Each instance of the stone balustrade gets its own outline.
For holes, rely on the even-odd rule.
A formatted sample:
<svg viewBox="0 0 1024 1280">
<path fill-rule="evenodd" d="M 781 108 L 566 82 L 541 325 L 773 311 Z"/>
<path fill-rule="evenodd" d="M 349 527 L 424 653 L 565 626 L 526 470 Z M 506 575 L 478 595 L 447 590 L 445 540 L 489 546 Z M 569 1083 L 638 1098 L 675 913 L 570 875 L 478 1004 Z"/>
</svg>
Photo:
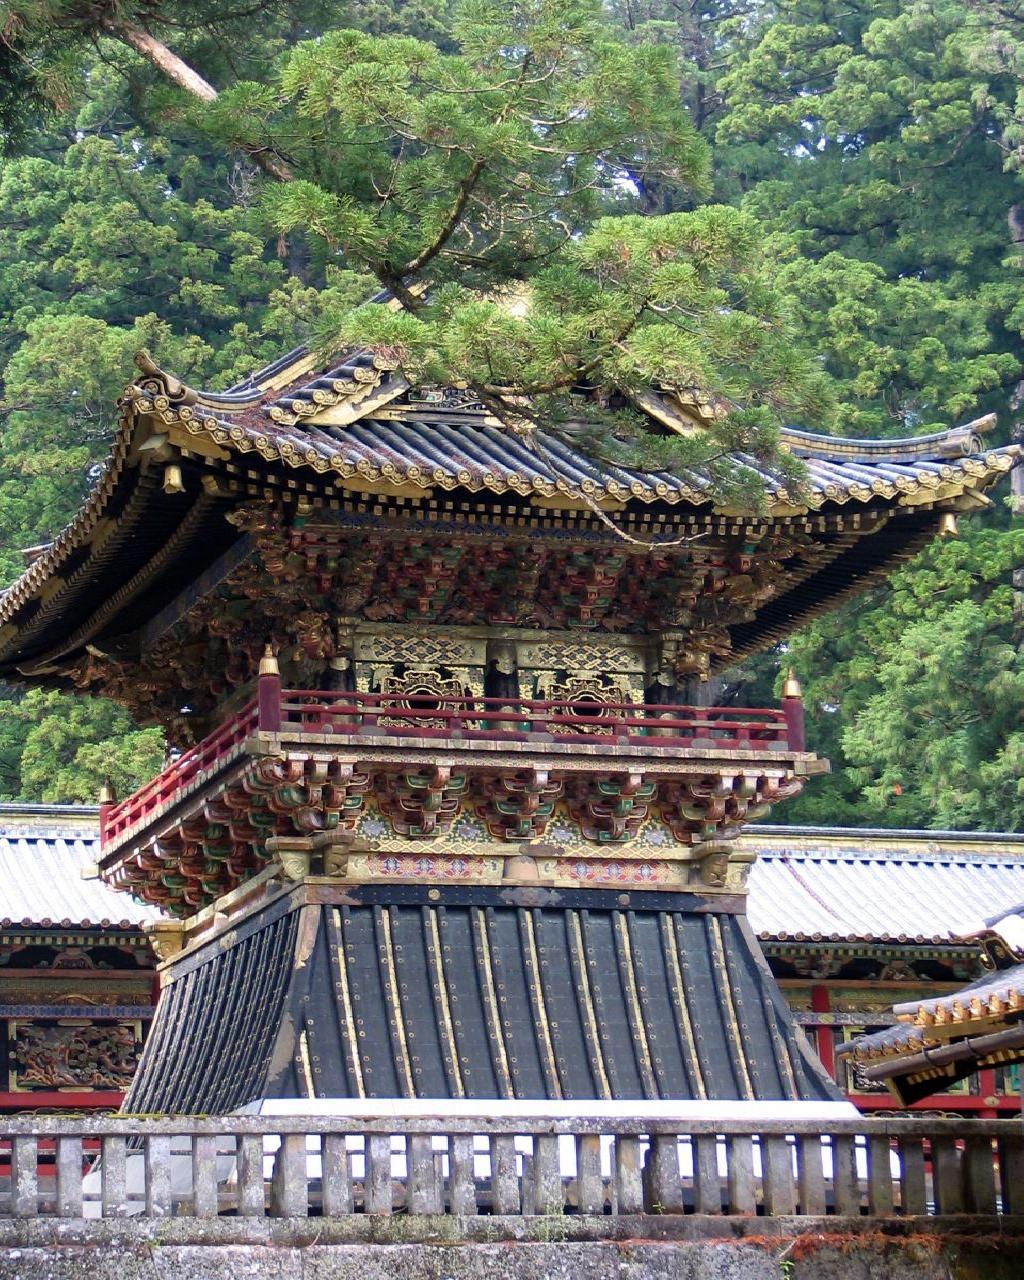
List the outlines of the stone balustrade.
<svg viewBox="0 0 1024 1280">
<path fill-rule="evenodd" d="M 927 1229 L 927 1219 L 959 1214 L 1024 1215 L 1024 1122 L 918 1117 L 879 1119 L 758 1121 L 588 1117 L 585 1112 L 566 1119 L 509 1118 L 480 1115 L 395 1117 L 379 1115 L 186 1117 L 164 1118 L 38 1116 L 5 1118 L 0 1124 L 0 1218 L 68 1220 L 91 1218 L 350 1218 L 354 1215 L 441 1215 L 459 1220 L 564 1215 L 618 1220 L 637 1215 L 704 1215 L 725 1218 L 912 1218 Z"/>
</svg>

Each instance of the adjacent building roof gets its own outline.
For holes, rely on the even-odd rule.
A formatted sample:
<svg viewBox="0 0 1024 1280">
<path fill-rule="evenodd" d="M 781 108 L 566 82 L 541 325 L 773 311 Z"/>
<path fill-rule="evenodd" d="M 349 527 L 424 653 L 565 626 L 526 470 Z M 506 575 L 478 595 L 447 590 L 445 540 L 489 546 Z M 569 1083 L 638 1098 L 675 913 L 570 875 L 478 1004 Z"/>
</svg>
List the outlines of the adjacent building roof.
<svg viewBox="0 0 1024 1280">
<path fill-rule="evenodd" d="M 749 875 L 749 917 L 762 940 L 823 941 L 880 941 L 940 944 L 956 941 L 964 934 L 976 932 L 1004 904 L 1024 901 L 1024 834 L 845 830 L 826 827 L 749 827 L 740 841 L 758 855 Z"/>
<path fill-rule="evenodd" d="M 955 993 L 893 1005 L 897 1023 L 883 1031 L 860 1037 L 838 1051 L 852 1059 L 870 1081 L 884 1080 L 897 1098 L 905 1104 L 920 1099 L 986 1066 L 1005 1066 L 1024 1061 L 1024 953 L 1007 939 L 1021 936 L 1021 906 L 993 919 L 977 935 L 964 941 L 979 941 L 993 970 Z"/>
<path fill-rule="evenodd" d="M 96 809 L 67 806 L 22 806 L 0 805 L 0 927 L 35 926 L 71 928 L 97 927 L 130 929 L 157 917 L 156 912 L 107 887 L 99 878 L 82 879 L 82 872 L 94 869 L 99 853 Z"/>
</svg>

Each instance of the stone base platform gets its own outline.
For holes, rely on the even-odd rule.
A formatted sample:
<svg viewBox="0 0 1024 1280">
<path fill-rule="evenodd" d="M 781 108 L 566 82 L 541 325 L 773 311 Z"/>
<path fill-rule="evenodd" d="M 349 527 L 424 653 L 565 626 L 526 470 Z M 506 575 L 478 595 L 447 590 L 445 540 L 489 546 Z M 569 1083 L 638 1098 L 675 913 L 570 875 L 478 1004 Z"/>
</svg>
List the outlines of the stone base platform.
<svg viewBox="0 0 1024 1280">
<path fill-rule="evenodd" d="M 505 1217 L 467 1218 L 408 1215 L 397 1217 L 360 1216 L 344 1220 L 282 1219 L 259 1221 L 234 1219 L 0 1221 L 0 1278 L 12 1280 L 649 1280 L 1017 1280 L 1024 1272 L 1024 1217 L 955 1215 L 923 1218 L 718 1218 L 702 1215 L 544 1218 Z"/>
</svg>

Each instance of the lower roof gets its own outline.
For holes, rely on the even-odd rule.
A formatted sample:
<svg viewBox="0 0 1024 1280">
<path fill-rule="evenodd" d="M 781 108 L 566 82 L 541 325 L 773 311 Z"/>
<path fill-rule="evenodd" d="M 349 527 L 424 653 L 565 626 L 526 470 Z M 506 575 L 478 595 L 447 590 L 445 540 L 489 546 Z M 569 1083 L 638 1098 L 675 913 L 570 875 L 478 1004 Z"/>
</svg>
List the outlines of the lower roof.
<svg viewBox="0 0 1024 1280">
<path fill-rule="evenodd" d="M 186 951 L 163 972 L 165 990 L 124 1110 L 131 1112 L 225 1113 L 260 1098 L 692 1099 L 815 1102 L 837 1099 L 835 1088 L 798 1033 L 741 913 L 708 909 L 707 900 L 692 894 L 633 894 L 631 908 L 622 910 L 615 892 L 564 893 L 551 907 L 513 905 L 502 890 L 447 886 L 440 890 L 385 885 L 346 887 L 335 902 L 276 901 L 196 951 Z"/>
</svg>

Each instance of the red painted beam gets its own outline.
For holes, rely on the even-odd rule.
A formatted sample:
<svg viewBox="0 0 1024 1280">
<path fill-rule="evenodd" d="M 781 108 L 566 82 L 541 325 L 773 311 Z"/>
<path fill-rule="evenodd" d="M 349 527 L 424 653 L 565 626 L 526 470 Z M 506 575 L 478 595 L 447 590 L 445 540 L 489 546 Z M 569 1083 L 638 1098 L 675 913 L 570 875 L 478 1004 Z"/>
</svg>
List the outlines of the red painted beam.
<svg viewBox="0 0 1024 1280">
<path fill-rule="evenodd" d="M 119 1108 L 124 1098 L 124 1092 L 113 1090 L 86 1090 L 76 1091 L 50 1090 L 30 1091 L 0 1091 L 0 1110 L 25 1112 L 40 1108 L 70 1110 L 107 1110 Z"/>
</svg>

